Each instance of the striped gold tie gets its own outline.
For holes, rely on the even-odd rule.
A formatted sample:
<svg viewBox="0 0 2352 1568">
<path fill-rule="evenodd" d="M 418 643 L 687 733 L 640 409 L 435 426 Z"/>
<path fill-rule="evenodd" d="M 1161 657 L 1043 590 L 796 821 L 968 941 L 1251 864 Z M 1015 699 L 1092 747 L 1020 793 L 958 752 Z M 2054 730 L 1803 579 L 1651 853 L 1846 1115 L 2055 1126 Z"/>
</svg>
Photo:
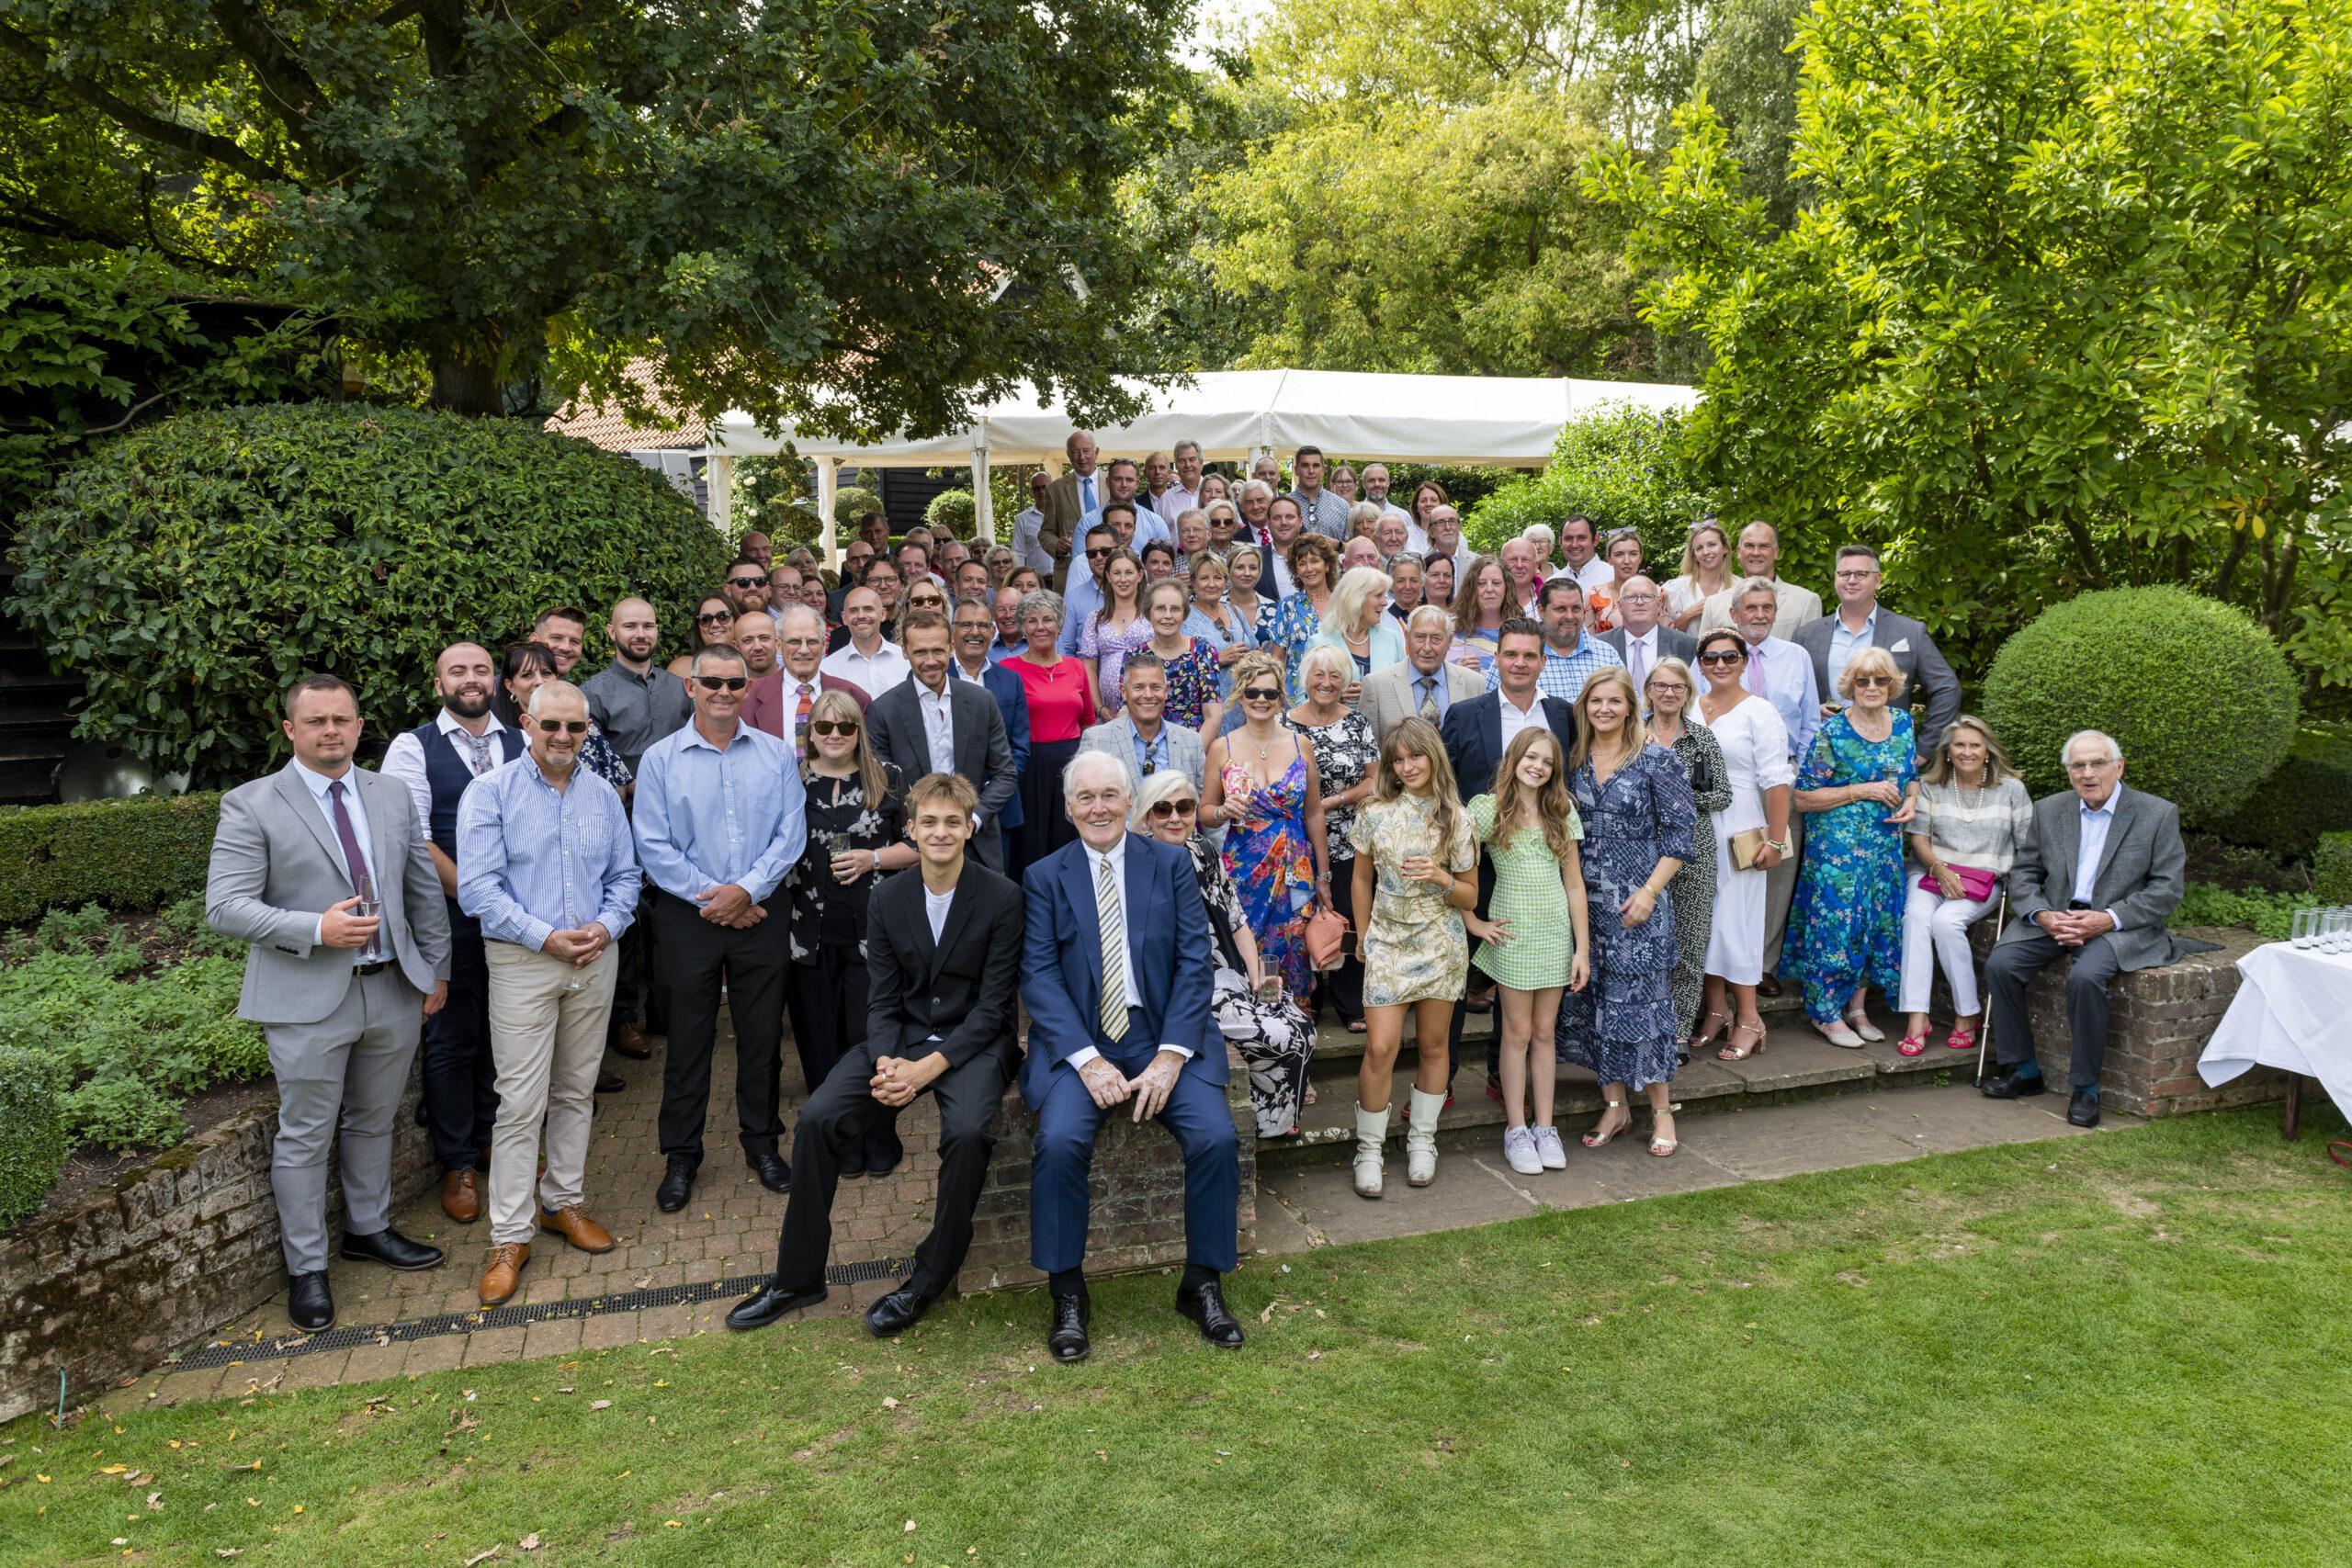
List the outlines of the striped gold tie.
<svg viewBox="0 0 2352 1568">
<path fill-rule="evenodd" d="M 1128 1004 L 1125 990 L 1122 957 L 1125 946 L 1124 927 L 1117 884 L 1108 859 L 1100 862 L 1097 886 L 1098 911 L 1102 959 L 1102 976 L 1100 1020 L 1105 1037 L 1115 1044 L 1126 1034 Z"/>
</svg>

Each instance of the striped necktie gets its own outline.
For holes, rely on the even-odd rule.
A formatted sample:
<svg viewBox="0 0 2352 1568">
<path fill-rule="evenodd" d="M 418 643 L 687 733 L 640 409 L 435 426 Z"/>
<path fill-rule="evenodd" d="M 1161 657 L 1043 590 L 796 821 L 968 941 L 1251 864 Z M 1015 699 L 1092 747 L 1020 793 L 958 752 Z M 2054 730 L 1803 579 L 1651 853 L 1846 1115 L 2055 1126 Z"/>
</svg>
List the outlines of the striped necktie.
<svg viewBox="0 0 2352 1568">
<path fill-rule="evenodd" d="M 1125 950 L 1124 925 L 1116 879 L 1107 858 L 1100 862 L 1097 886 L 1098 916 L 1101 939 L 1102 974 L 1100 1022 L 1106 1039 L 1116 1044 L 1127 1032 L 1128 1004 L 1125 990 L 1123 956 Z"/>
</svg>

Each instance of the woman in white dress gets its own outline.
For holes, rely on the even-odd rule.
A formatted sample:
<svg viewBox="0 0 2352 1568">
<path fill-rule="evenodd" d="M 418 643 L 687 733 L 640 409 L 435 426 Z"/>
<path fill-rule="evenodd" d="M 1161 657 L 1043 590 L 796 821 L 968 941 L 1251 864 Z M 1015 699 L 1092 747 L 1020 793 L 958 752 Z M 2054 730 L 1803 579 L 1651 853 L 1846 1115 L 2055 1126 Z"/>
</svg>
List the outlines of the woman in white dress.
<svg viewBox="0 0 2352 1568">
<path fill-rule="evenodd" d="M 1726 1022 L 1731 1025 L 1730 1040 L 1716 1055 L 1724 1060 L 1742 1060 L 1763 1047 L 1765 1028 L 1758 1009 L 1756 987 L 1761 976 L 1766 905 L 1766 872 L 1789 852 L 1788 835 L 1793 778 L 1786 727 L 1770 703 L 1750 693 L 1740 683 L 1747 661 L 1743 639 L 1727 627 L 1702 636 L 1695 660 L 1708 687 L 1701 700 L 1699 715 L 1722 750 L 1732 804 L 1713 815 L 1717 866 L 1716 894 L 1705 960 L 1705 989 L 1701 1023 L 1690 1043 L 1694 1052 L 1711 1042 Z M 1733 838 L 1756 829 L 1762 838 L 1747 870 L 1739 869 L 1734 857 Z"/>
</svg>

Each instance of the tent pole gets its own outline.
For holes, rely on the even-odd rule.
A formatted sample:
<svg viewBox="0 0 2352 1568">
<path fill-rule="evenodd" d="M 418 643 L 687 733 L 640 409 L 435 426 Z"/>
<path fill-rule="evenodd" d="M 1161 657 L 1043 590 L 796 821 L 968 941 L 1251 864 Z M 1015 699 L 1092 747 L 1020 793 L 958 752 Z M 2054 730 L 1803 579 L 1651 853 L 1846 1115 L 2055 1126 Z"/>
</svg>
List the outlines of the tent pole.
<svg viewBox="0 0 2352 1568">
<path fill-rule="evenodd" d="M 820 555 L 821 566 L 836 569 L 840 566 L 834 511 L 838 484 L 837 462 L 831 457 L 821 457 L 816 461 L 816 502 L 820 520 Z"/>
<path fill-rule="evenodd" d="M 731 509 L 735 458 L 730 455 L 712 455 L 707 459 L 705 474 L 707 520 L 724 535 L 731 530 Z"/>
<path fill-rule="evenodd" d="M 982 549 L 996 541 L 989 481 L 989 448 L 984 429 L 975 432 L 975 443 L 972 454 L 972 480 L 975 509 L 975 545 Z"/>
</svg>

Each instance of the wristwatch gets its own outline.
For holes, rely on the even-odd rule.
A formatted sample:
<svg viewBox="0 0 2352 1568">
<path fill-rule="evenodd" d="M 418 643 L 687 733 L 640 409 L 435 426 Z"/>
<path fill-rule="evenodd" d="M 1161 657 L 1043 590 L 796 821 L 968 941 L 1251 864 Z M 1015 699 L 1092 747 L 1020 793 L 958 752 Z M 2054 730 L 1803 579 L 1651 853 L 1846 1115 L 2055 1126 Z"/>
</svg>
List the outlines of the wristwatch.
<svg viewBox="0 0 2352 1568">
<path fill-rule="evenodd" d="M 1777 853 L 1786 857 L 1791 852 L 1791 843 L 1787 840 L 1778 840 L 1768 839 L 1764 840 L 1764 847 L 1770 849 Z"/>
</svg>

